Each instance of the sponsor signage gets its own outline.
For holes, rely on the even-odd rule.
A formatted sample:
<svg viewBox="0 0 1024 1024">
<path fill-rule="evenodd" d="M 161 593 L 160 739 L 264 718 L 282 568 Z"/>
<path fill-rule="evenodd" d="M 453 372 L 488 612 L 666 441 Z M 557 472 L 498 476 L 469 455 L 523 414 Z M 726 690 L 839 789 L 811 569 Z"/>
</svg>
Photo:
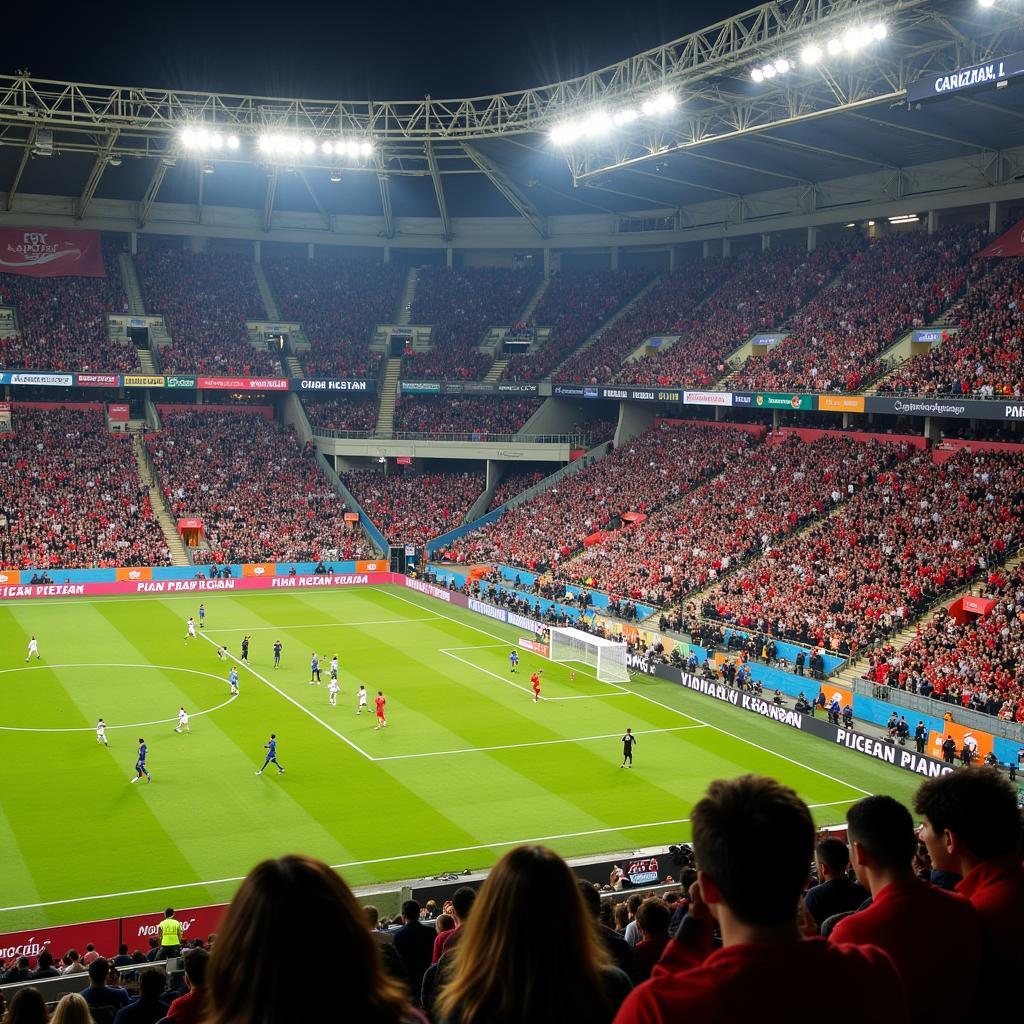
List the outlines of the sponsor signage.
<svg viewBox="0 0 1024 1024">
<path fill-rule="evenodd" d="M 654 666 L 649 662 L 647 658 L 632 651 L 627 651 L 626 656 L 627 669 L 631 671 L 651 675 L 655 674 Z"/>
<path fill-rule="evenodd" d="M 863 396 L 845 395 L 818 395 L 818 411 L 827 411 L 862 414 L 865 410 L 865 400 Z"/>
<path fill-rule="evenodd" d="M 274 563 L 249 563 L 242 566 L 242 572 L 243 578 L 251 578 L 270 577 L 275 575 L 276 571 L 276 567 Z"/>
<path fill-rule="evenodd" d="M 0 383 L 8 383 L 14 385 L 48 386 L 71 387 L 74 382 L 74 376 L 69 373 L 35 373 L 15 372 L 11 373 L 0 374 Z"/>
<path fill-rule="evenodd" d="M 988 86 L 993 86 L 1024 73 L 1024 51 L 995 60 L 945 73 L 927 75 L 907 87 L 907 102 L 914 103 Z"/>
<path fill-rule="evenodd" d="M 865 400 L 866 412 L 871 413 L 924 417 L 934 416 L 938 418 L 1004 420 L 1024 420 L 1024 403 L 1019 402 L 929 397 L 917 398 L 906 396 L 868 396 Z"/>
<path fill-rule="evenodd" d="M 519 646 L 534 653 L 538 654 L 546 658 L 549 656 L 549 649 L 547 644 L 528 638 L 519 638 L 518 642 Z"/>
<path fill-rule="evenodd" d="M 759 408 L 774 409 L 813 410 L 815 396 L 811 394 L 773 393 L 755 393 L 753 404 Z"/>
<path fill-rule="evenodd" d="M 106 277 L 99 231 L 81 230 L 62 230 L 47 228 L 0 228 L 0 272 L 42 278 L 66 276 Z"/>
<path fill-rule="evenodd" d="M 205 941 L 209 935 L 218 931 L 229 904 L 216 905 L 175 911 L 175 918 L 182 924 L 182 933 L 186 939 L 201 938 Z M 150 938 L 159 936 L 159 927 L 164 914 L 149 914 L 121 918 L 120 922 L 121 930 L 121 942 L 128 944 L 130 949 L 140 948 L 145 949 Z"/>
<path fill-rule="evenodd" d="M 452 597 L 452 593 L 448 590 L 412 577 L 405 576 L 404 581 L 404 585 L 409 588 L 447 603 L 451 603 Z"/>
<path fill-rule="evenodd" d="M 552 384 L 552 395 L 555 397 L 583 397 L 583 389 L 582 385 Z"/>
<path fill-rule="evenodd" d="M 539 392 L 539 385 L 526 383 L 506 383 L 498 382 L 496 386 L 497 394 L 527 395 L 537 395 Z M 467 393 L 471 390 L 468 382 L 466 388 Z"/>
<path fill-rule="evenodd" d="M 737 393 L 733 392 L 733 406 L 743 406 L 748 407 L 754 405 L 754 396 L 752 393 L 744 392 Z"/>
<path fill-rule="evenodd" d="M 103 374 L 79 373 L 75 375 L 75 381 L 78 386 L 95 387 L 120 386 L 121 378 L 120 374 Z"/>
<path fill-rule="evenodd" d="M 7 584 L 18 584 L 20 581 L 20 570 L 5 570 L 0 572 L 0 585 Z"/>
<path fill-rule="evenodd" d="M 120 919 L 114 918 L 80 924 L 57 926 L 44 925 L 33 929 L 0 935 L 0 960 L 12 960 L 23 955 L 35 962 L 42 951 L 48 949 L 57 962 L 68 949 L 84 950 L 87 943 L 93 943 L 97 951 L 102 954 L 115 955 L 121 940 Z"/>
<path fill-rule="evenodd" d="M 399 392 L 407 394 L 441 394 L 441 382 L 419 381 L 399 381 Z"/>
<path fill-rule="evenodd" d="M 251 391 L 286 391 L 289 387 L 289 381 L 284 378 L 254 378 L 232 377 L 198 377 L 197 387 L 201 389 Z"/>
<path fill-rule="evenodd" d="M 783 333 L 777 333 L 775 334 L 760 334 L 753 337 L 751 341 L 751 346 L 772 347 L 777 345 L 788 336 Z"/>
<path fill-rule="evenodd" d="M 193 389 L 197 387 L 197 376 L 174 375 L 176 376 L 166 376 L 166 387 L 170 389 Z"/>
<path fill-rule="evenodd" d="M 376 393 L 376 380 L 338 379 L 318 379 L 305 379 L 294 382 L 297 390 L 304 391 L 352 392 L 367 394 Z"/>
<path fill-rule="evenodd" d="M 597 387 L 591 386 L 583 386 L 582 396 L 585 398 L 596 398 L 600 396 L 600 391 Z"/>
<path fill-rule="evenodd" d="M 397 465 L 411 465 L 412 461 L 412 457 L 407 455 L 403 455 L 399 456 L 396 456 L 395 461 Z"/>
<path fill-rule="evenodd" d="M 441 392 L 444 394 L 462 394 L 464 390 L 464 386 L 462 382 L 446 382 L 441 382 Z"/>
<path fill-rule="evenodd" d="M 535 633 L 542 633 L 545 627 L 540 623 L 535 620 L 512 611 L 507 612 L 506 620 L 509 624 L 518 628 L 527 629 Z"/>
<path fill-rule="evenodd" d="M 356 573 L 369 573 L 384 572 L 388 570 L 388 565 L 386 561 L 356 561 Z"/>
<path fill-rule="evenodd" d="M 122 384 L 126 387 L 144 387 L 161 388 L 165 387 L 165 376 L 161 375 L 124 375 Z"/>
<path fill-rule="evenodd" d="M 933 345 L 938 345 L 942 342 L 944 331 L 931 329 L 932 330 L 916 330 L 912 332 L 912 343 L 923 343 Z"/>
<path fill-rule="evenodd" d="M 733 395 L 729 392 L 709 391 L 685 391 L 684 396 L 684 403 L 688 405 L 709 406 L 718 406 L 731 407 Z"/>
<path fill-rule="evenodd" d="M 129 405 L 120 403 L 107 404 L 107 411 L 108 419 L 113 422 L 128 422 L 130 411 Z"/>
<path fill-rule="evenodd" d="M 120 567 L 115 570 L 116 580 L 122 581 L 152 580 L 152 568 L 147 566 L 141 566 L 139 567 Z"/>
<path fill-rule="evenodd" d="M 468 604 L 469 610 L 497 621 L 506 622 L 506 610 L 479 601 L 474 599 L 469 599 Z"/>
</svg>

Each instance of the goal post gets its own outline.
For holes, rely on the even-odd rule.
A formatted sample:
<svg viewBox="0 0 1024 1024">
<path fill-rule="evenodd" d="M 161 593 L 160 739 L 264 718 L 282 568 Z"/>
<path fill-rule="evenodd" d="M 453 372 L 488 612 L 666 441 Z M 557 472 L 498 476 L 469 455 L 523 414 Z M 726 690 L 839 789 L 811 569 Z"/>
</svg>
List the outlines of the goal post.
<svg viewBox="0 0 1024 1024">
<path fill-rule="evenodd" d="M 627 647 L 625 643 L 604 639 L 571 627 L 551 627 L 549 660 L 556 662 L 577 662 L 593 668 L 598 679 L 607 682 L 625 682 L 629 680 L 626 655 Z"/>
</svg>

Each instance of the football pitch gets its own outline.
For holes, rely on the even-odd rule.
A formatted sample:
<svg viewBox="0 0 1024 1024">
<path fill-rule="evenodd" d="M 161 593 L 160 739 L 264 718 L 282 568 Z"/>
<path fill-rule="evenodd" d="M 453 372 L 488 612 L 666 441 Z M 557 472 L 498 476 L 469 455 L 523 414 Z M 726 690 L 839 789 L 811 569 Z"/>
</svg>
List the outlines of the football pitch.
<svg viewBox="0 0 1024 1024">
<path fill-rule="evenodd" d="M 543 841 L 567 857 L 661 846 L 689 839 L 689 811 L 712 779 L 752 772 L 773 775 L 797 789 L 821 823 L 842 821 L 847 806 L 869 792 L 887 792 L 907 801 L 916 777 L 650 677 L 636 676 L 624 685 L 602 683 L 581 666 L 556 665 L 522 648 L 518 675 L 510 674 L 508 655 L 523 632 L 399 587 L 13 602 L 0 606 L 0 732 L 5 776 L 0 793 L 0 931 L 226 901 L 250 867 L 262 858 L 300 850 L 334 864 L 353 886 L 488 866 L 512 845 Z M 232 699 L 226 678 L 245 634 L 251 635 L 249 666 L 240 665 L 240 694 Z M 138 737 L 146 739 L 153 783 L 132 784 Z M 256 775 L 272 732 L 286 773 Z M 633 770 L 621 769 L 621 736 L 628 726 L 638 735 Z M 341 689 L 336 707 L 329 705 L 327 661 L 339 656 Z M 195 640 L 184 640 L 188 618 L 204 600 L 207 626 Z M 388 727 L 376 731 L 372 705 L 378 689 L 387 697 Z M 309 685 L 312 651 L 324 657 L 321 686 Z M 543 667 L 542 700 L 534 704 L 528 676 Z M 191 733 L 176 734 L 178 706 L 189 711 Z M 98 745 L 94 726 L 101 715 L 107 721 L 109 746 Z M 369 691 L 370 710 L 355 714 L 358 684 Z M 24 661 L 31 634 L 37 636 L 42 660 Z M 273 643 L 283 643 L 281 666 L 273 668 Z M 220 643 L 233 655 L 230 664 L 217 658 Z"/>
</svg>

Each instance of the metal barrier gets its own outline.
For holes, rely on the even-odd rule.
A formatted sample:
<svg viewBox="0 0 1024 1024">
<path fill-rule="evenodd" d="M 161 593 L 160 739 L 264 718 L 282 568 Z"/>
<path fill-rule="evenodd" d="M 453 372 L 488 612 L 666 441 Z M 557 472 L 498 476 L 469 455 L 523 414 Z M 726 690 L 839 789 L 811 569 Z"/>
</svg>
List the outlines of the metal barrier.
<svg viewBox="0 0 1024 1024">
<path fill-rule="evenodd" d="M 511 444 L 561 444 L 576 448 L 584 447 L 591 442 L 584 434 L 541 434 L 495 433 L 486 431 L 440 432 L 395 431 L 378 433 L 374 430 L 331 430 L 314 426 L 312 430 L 313 436 L 328 439 L 378 440 L 405 441 L 494 443 Z"/>
</svg>

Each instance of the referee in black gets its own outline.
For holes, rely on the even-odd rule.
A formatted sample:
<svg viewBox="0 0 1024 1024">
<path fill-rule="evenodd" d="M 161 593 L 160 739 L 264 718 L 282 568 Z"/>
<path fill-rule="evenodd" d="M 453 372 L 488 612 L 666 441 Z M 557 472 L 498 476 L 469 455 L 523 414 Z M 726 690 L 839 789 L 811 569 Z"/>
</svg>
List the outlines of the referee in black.
<svg viewBox="0 0 1024 1024">
<path fill-rule="evenodd" d="M 623 763 L 619 766 L 632 768 L 633 751 L 633 747 L 637 741 L 630 728 L 627 728 L 625 734 L 622 738 L 623 748 Z"/>
</svg>

